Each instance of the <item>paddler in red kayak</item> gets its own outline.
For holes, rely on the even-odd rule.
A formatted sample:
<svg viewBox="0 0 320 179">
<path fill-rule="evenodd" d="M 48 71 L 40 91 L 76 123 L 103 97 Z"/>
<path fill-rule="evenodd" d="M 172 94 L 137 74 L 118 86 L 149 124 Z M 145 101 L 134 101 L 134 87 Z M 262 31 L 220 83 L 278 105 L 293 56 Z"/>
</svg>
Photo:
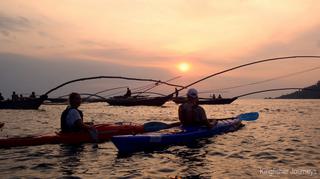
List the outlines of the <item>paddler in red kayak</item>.
<svg viewBox="0 0 320 179">
<path fill-rule="evenodd" d="M 198 104 L 198 92 L 196 89 L 192 88 L 190 88 L 187 92 L 187 102 L 180 105 L 179 108 L 179 119 L 182 125 L 190 127 L 191 126 L 207 126 L 208 128 L 212 128 L 213 126 L 208 120 L 204 109 L 200 106 Z M 213 124 L 216 124 L 216 120 L 215 123 Z"/>
<path fill-rule="evenodd" d="M 83 120 L 83 112 L 77 108 L 81 105 L 81 101 L 82 102 L 80 94 L 76 93 L 71 93 L 69 96 L 69 106 L 62 112 L 61 119 L 61 132 L 74 132 L 87 131 L 91 131 L 92 127 L 91 126 L 84 123 Z"/>
</svg>

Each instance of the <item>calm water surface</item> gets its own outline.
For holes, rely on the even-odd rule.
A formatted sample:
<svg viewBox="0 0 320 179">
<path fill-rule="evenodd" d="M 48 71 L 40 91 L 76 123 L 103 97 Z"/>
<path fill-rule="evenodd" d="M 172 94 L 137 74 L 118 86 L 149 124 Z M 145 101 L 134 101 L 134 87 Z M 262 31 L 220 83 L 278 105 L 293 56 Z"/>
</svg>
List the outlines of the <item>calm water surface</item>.
<svg viewBox="0 0 320 179">
<path fill-rule="evenodd" d="M 272 177 L 299 178 L 320 178 L 320 100 L 256 100 L 240 99 L 229 105 L 209 106 L 204 105 L 208 116 L 217 118 L 231 117 L 241 113 L 258 111 L 261 117 L 255 122 L 245 122 L 246 126 L 235 132 L 200 140 L 196 143 L 189 146 L 173 146 L 164 150 L 147 153 L 142 152 L 133 154 L 129 156 L 120 156 L 111 142 L 106 142 L 98 145 L 90 144 L 85 144 L 77 146 L 63 145 L 48 145 L 0 149 L 0 178 L 61 178 L 65 177 L 94 178 L 168 178 L 172 177 L 217 178 L 268 178 Z M 6 122 L 0 133 L 0 137 L 24 136 L 37 134 L 52 133 L 59 129 L 60 114 L 66 106 L 60 105 L 42 105 L 39 110 L 0 110 L 0 122 Z M 85 121 L 92 121 L 96 123 L 119 122 L 130 122 L 143 123 L 147 121 L 154 121 L 171 122 L 177 120 L 177 110 L 178 106 L 171 102 L 167 102 L 163 107 L 115 107 L 109 106 L 104 103 L 84 104 L 80 107 L 85 113 Z"/>
</svg>

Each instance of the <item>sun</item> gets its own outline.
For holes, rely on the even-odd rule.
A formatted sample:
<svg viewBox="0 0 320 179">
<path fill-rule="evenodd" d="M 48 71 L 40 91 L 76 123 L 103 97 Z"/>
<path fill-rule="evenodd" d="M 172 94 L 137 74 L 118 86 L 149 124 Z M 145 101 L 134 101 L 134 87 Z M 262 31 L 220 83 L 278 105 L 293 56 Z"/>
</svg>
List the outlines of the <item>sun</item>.
<svg viewBox="0 0 320 179">
<path fill-rule="evenodd" d="M 180 63 L 178 65 L 178 69 L 182 72 L 186 72 L 190 70 L 190 64 L 185 62 Z"/>
</svg>

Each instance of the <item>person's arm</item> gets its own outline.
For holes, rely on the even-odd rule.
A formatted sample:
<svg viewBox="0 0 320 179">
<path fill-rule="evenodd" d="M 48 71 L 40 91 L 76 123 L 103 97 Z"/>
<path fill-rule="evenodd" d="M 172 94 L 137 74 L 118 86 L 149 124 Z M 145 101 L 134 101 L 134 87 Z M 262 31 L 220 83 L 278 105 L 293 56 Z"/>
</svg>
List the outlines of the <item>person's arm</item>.
<svg viewBox="0 0 320 179">
<path fill-rule="evenodd" d="M 212 128 L 213 126 L 209 121 L 207 118 L 205 110 L 201 107 L 200 106 L 201 111 L 202 115 L 201 113 L 202 119 L 202 120 L 204 123 L 208 128 Z"/>
<path fill-rule="evenodd" d="M 75 126 L 80 129 L 83 128 L 83 124 L 81 119 L 77 119 L 74 123 Z"/>
<path fill-rule="evenodd" d="M 182 115 L 183 112 L 182 109 L 182 105 L 180 105 L 178 110 L 178 114 L 179 120 L 181 123 L 182 125 L 184 121 L 183 117 L 183 113 Z"/>
<path fill-rule="evenodd" d="M 70 121 L 69 122 L 74 126 L 80 129 L 88 129 L 91 127 L 88 125 L 83 123 L 83 119 L 81 117 L 79 112 L 75 109 L 71 109 L 69 112 L 68 117 Z"/>
<path fill-rule="evenodd" d="M 79 118 L 81 119 L 79 119 L 75 121 L 75 125 L 81 129 L 85 130 L 85 131 L 89 132 L 90 135 L 92 139 L 96 142 L 98 142 L 99 138 L 98 140 L 98 132 L 93 125 L 91 125 L 83 123 L 83 119 Z"/>
<path fill-rule="evenodd" d="M 79 128 L 85 129 L 89 129 L 92 127 L 90 125 L 83 123 L 82 119 L 79 119 L 75 121 L 75 125 Z"/>
</svg>

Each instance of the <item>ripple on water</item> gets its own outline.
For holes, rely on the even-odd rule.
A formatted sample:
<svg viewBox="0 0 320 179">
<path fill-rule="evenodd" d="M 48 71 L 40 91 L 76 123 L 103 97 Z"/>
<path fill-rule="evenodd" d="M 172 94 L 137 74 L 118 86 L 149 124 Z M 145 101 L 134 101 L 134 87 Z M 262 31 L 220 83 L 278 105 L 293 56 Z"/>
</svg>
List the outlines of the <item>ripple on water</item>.
<svg viewBox="0 0 320 179">
<path fill-rule="evenodd" d="M 245 159 L 245 157 L 240 153 L 233 153 L 227 156 L 229 158 Z"/>
<path fill-rule="evenodd" d="M 213 152 L 209 152 L 208 155 L 213 156 L 226 156 L 227 154 L 222 152 L 212 151 Z"/>
<path fill-rule="evenodd" d="M 304 164 L 307 166 L 312 167 L 316 167 L 316 165 L 312 163 L 309 162 Z"/>
<path fill-rule="evenodd" d="M 277 141 L 278 142 L 284 142 L 284 140 L 285 142 L 284 137 L 280 137 Z"/>
<path fill-rule="evenodd" d="M 15 166 L 9 169 L 10 170 L 22 170 L 27 169 L 27 167 L 22 165 L 18 165 L 20 166 Z"/>
<path fill-rule="evenodd" d="M 277 160 L 273 163 L 285 164 L 288 164 L 292 162 L 291 160 L 281 159 Z"/>
<path fill-rule="evenodd" d="M 301 130 L 301 126 L 299 125 L 292 125 L 292 126 L 288 128 L 288 130 L 293 131 Z"/>
<path fill-rule="evenodd" d="M 37 170 L 44 170 L 53 169 L 54 168 L 54 164 L 48 163 L 42 163 L 38 164 L 30 169 Z"/>
<path fill-rule="evenodd" d="M 283 151 L 290 152 L 292 152 L 296 150 L 291 148 L 287 148 Z"/>
<path fill-rule="evenodd" d="M 136 153 L 129 156 L 121 157 L 111 142 L 99 144 L 99 148 L 94 149 L 85 145 L 84 149 L 74 151 L 59 145 L 50 145 L 4 149 L 0 149 L 0 178 L 20 177 L 41 178 L 166 178 L 171 176 L 185 178 L 265 178 L 270 176 L 259 174 L 258 165 L 267 168 L 302 168 L 315 168 L 319 173 L 320 159 L 319 153 L 320 145 L 319 141 L 320 121 L 320 100 L 314 101 L 303 100 L 299 101 L 287 100 L 244 100 L 238 99 L 235 104 L 220 106 L 205 106 L 209 116 L 215 118 L 229 117 L 252 111 L 260 111 L 260 118 L 255 122 L 244 122 L 246 127 L 234 133 L 230 133 L 211 138 L 207 141 L 202 139 L 196 146 L 172 146 L 159 152 Z M 86 122 L 94 119 L 96 123 L 119 122 L 127 122 L 142 123 L 155 120 L 171 123 L 177 121 L 177 114 L 178 106 L 173 103 L 166 104 L 164 108 L 148 107 L 113 107 L 101 103 L 97 104 L 85 104 L 81 106 L 85 114 Z M 0 111 L 1 121 L 7 124 L 0 134 L 1 137 L 10 136 L 22 136 L 55 132 L 59 126 L 59 117 L 65 106 L 44 106 L 40 107 L 45 110 L 35 112 L 29 111 Z"/>
<path fill-rule="evenodd" d="M 256 141 L 252 140 L 252 137 L 251 139 L 249 135 L 248 137 L 243 138 L 243 141 L 242 139 L 241 144 L 252 144 Z"/>
<path fill-rule="evenodd" d="M 301 143 L 300 142 L 302 141 L 300 139 L 294 138 L 290 140 L 293 142 Z"/>
<path fill-rule="evenodd" d="M 270 152 L 259 152 L 259 153 L 251 155 L 252 156 L 258 159 L 267 159 L 274 160 L 279 158 L 272 153 Z"/>
<path fill-rule="evenodd" d="M 268 129 L 269 126 L 263 125 L 261 126 L 260 127 L 264 129 Z"/>
<path fill-rule="evenodd" d="M 59 179 L 81 179 L 81 177 L 75 176 L 63 176 L 61 177 L 57 178 Z"/>
<path fill-rule="evenodd" d="M 162 173 L 170 173 L 175 171 L 175 169 L 171 168 L 160 168 L 158 171 Z"/>
</svg>

